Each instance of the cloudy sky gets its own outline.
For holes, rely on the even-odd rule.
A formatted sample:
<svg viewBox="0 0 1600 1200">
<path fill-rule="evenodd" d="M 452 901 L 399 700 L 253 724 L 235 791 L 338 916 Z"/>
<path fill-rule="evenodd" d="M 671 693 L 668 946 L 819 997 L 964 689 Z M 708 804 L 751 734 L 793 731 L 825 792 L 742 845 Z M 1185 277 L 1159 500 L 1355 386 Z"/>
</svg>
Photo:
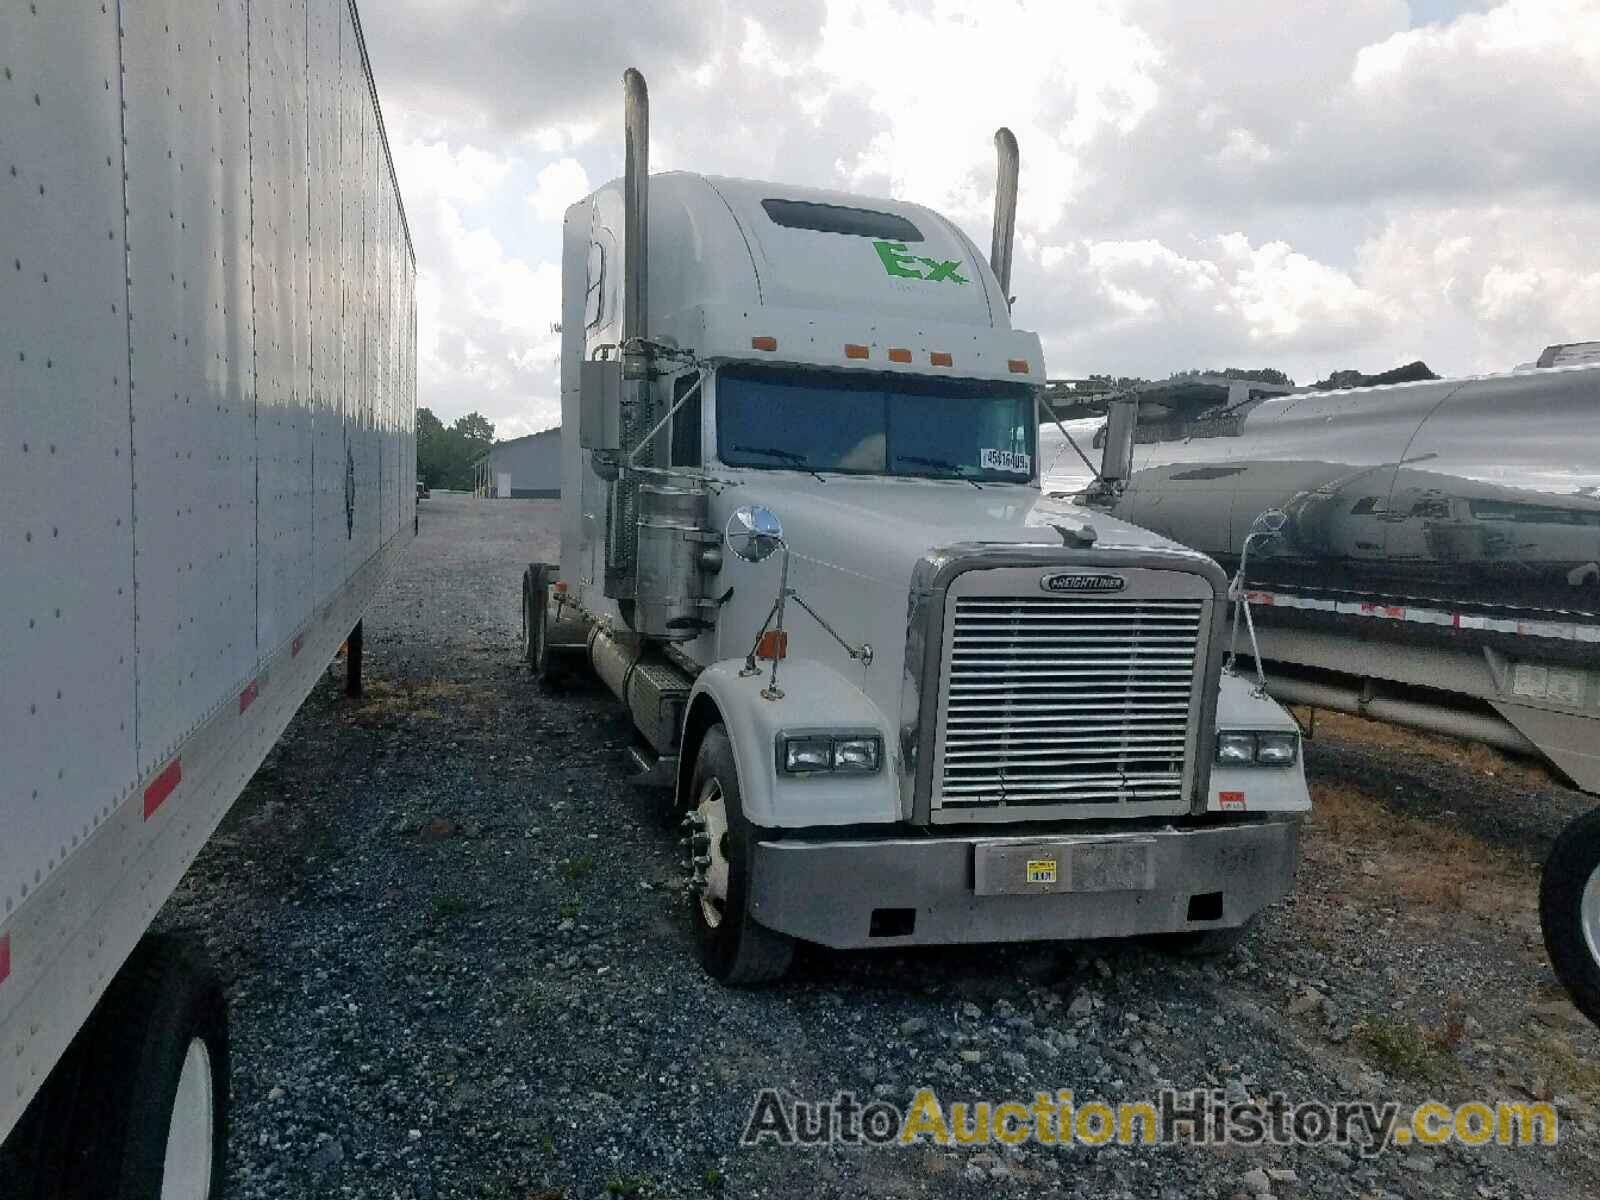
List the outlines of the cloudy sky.
<svg viewBox="0 0 1600 1200">
<path fill-rule="evenodd" d="M 652 165 L 896 195 L 941 209 L 986 247 L 993 194 L 993 129 L 1010 124 L 1022 145 L 1015 322 L 1042 334 L 1052 377 L 1104 372 L 1157 377 L 1192 366 L 1277 366 L 1304 383 L 1338 367 L 1378 370 L 1420 357 L 1444 375 L 1510 368 L 1554 341 L 1600 338 L 1600 0 L 1120 0 L 1025 3 L 985 0 L 381 0 L 364 5 L 368 39 L 419 260 L 419 401 L 447 420 L 477 408 L 508 438 L 558 421 L 559 228 L 565 206 L 621 172 L 621 72 L 636 64 L 652 88 Z"/>
</svg>

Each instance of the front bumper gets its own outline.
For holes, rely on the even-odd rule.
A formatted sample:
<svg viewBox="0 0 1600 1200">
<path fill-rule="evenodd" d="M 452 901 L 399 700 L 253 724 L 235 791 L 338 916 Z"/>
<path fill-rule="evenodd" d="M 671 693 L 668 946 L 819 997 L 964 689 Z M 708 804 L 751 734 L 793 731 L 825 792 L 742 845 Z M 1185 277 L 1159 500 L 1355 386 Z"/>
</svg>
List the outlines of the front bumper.
<svg viewBox="0 0 1600 1200">
<path fill-rule="evenodd" d="M 835 948 L 1105 938 L 1239 926 L 1290 890 L 1299 856 L 1299 818 L 1289 817 L 1194 829 L 1168 827 L 1123 833 L 1001 837 L 980 836 L 809 841 L 777 839 L 758 842 L 752 876 L 752 915 L 765 927 Z M 978 860 L 1040 856 L 1065 860 L 1080 845 L 1102 854 L 1132 842 L 1145 843 L 1148 875 L 1138 888 L 1126 890 L 1054 890 L 1046 883 L 1029 895 L 1026 883 L 995 895 L 993 883 L 978 881 Z"/>
</svg>

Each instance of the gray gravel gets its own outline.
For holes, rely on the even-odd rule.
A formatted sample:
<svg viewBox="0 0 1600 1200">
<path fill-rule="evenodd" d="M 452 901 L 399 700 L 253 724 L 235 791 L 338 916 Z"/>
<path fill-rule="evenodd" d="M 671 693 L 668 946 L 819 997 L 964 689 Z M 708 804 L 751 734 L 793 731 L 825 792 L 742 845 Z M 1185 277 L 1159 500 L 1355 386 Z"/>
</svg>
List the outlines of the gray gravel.
<svg viewBox="0 0 1600 1200">
<path fill-rule="evenodd" d="M 1173 961 L 1132 945 L 1030 946 L 865 954 L 803 951 L 792 980 L 763 992 L 728 992 L 706 980 L 693 958 L 675 834 L 664 825 L 658 794 L 634 790 L 619 759 L 630 732 L 619 706 L 599 689 L 547 694 L 518 661 L 518 583 L 525 562 L 555 558 L 556 502 L 485 502 L 438 492 L 421 507 L 421 537 L 366 619 L 367 697 L 347 702 L 331 668 L 163 914 L 163 923 L 202 935 L 227 980 L 234 1015 L 232 1193 L 235 1197 L 565 1197 L 719 1195 L 1205 1197 L 1581 1197 L 1600 1193 L 1595 1131 L 1600 1039 L 1560 1002 L 1527 921 L 1532 899 L 1512 894 L 1503 918 L 1474 907 L 1442 916 L 1401 900 L 1360 848 L 1313 828 L 1299 894 L 1273 911 L 1240 951 L 1216 964 Z M 1295 1099 L 1553 1096 L 1567 1119 L 1559 1149 L 1392 1151 L 1366 1164 L 1339 1150 L 1178 1148 L 973 1150 L 739 1149 L 738 1136 L 762 1086 L 811 1100 L 846 1088 L 903 1102 L 924 1082 L 950 1100 L 1074 1089 L 1080 1098 L 1144 1098 L 1165 1082 L 1251 1099 L 1281 1089 Z M 1496 784 L 1428 763 L 1397 765 L 1369 748 L 1317 744 L 1307 758 L 1321 782 L 1374 778 L 1377 792 L 1448 796 L 1452 819 L 1500 810 Z M 1373 1022 L 1426 1031 L 1454 1022 L 1420 1074 L 1371 1049 Z M 1526 871 L 1545 832 L 1486 839 Z M 1542 800 L 1576 808 L 1569 792 Z"/>
</svg>

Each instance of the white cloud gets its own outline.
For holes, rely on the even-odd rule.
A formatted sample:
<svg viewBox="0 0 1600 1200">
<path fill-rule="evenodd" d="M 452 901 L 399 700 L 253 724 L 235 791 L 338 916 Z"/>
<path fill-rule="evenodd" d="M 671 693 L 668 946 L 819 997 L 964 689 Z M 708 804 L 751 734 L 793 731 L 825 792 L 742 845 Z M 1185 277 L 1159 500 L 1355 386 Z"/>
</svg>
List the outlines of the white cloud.
<svg viewBox="0 0 1600 1200">
<path fill-rule="evenodd" d="M 1361 276 L 1393 298 L 1401 314 L 1394 327 L 1395 336 L 1415 345 L 1459 347 L 1451 368 L 1459 373 L 1499 369 L 1534 358 L 1545 344 L 1600 337 L 1600 263 L 1593 250 L 1600 242 L 1600 205 L 1495 206 L 1413 211 L 1398 215 L 1359 249 Z"/>
<path fill-rule="evenodd" d="M 517 164 L 469 146 L 454 148 L 443 142 L 408 142 L 394 147 L 418 259 L 418 402 L 448 422 L 469 411 L 480 411 L 495 424 L 499 436 L 513 436 L 551 425 L 558 421 L 557 338 L 549 328 L 559 315 L 560 269 L 555 261 L 530 261 L 508 252 L 500 237 L 484 224 L 470 225 L 461 214 L 464 205 L 493 207 L 497 190 L 511 175 Z"/>
<path fill-rule="evenodd" d="M 575 158 L 564 157 L 546 165 L 538 172 L 535 189 L 526 199 L 540 220 L 559 223 L 568 207 L 592 191 L 587 172 Z"/>
<path fill-rule="evenodd" d="M 454 149 L 444 140 L 391 140 L 391 152 L 395 159 L 396 172 L 408 202 L 413 194 L 431 194 L 462 203 L 479 203 L 488 198 L 506 179 L 513 166 L 512 159 L 469 145 Z"/>
<path fill-rule="evenodd" d="M 1019 320 L 1042 326 L 1053 371 L 1066 376 L 1102 371 L 1158 376 L 1195 367 L 1276 365 L 1309 378 L 1325 355 L 1355 351 L 1380 339 L 1393 316 L 1393 303 L 1341 270 L 1297 252 L 1279 241 L 1255 246 L 1243 234 L 1233 233 L 1199 241 L 1185 253 L 1155 240 L 1081 242 L 1047 246 L 1019 261 Z"/>
<path fill-rule="evenodd" d="M 652 165 L 894 194 L 940 208 L 987 246 L 997 125 L 1015 130 L 1023 150 L 1016 273 L 1017 323 L 1041 331 L 1054 373 L 1159 373 L 1196 366 L 1277 366 L 1304 380 L 1337 368 L 1382 369 L 1419 356 L 1446 373 L 1505 367 L 1533 356 L 1546 342 L 1600 337 L 1600 204 L 1594 201 L 1590 150 L 1600 139 L 1600 0 L 1464 0 L 1461 13 L 1436 0 L 1418 24 L 1406 0 L 1304 0 L 1289 9 L 1266 0 L 1089 0 L 1072 6 L 1008 0 L 795 0 L 674 0 L 642 7 L 620 0 L 399 0 L 367 30 L 418 246 L 424 402 L 446 419 L 478 407 L 507 434 L 544 425 L 556 415 L 554 321 L 559 317 L 559 220 L 566 205 L 621 169 L 621 70 L 638 64 L 652 86 Z"/>
</svg>

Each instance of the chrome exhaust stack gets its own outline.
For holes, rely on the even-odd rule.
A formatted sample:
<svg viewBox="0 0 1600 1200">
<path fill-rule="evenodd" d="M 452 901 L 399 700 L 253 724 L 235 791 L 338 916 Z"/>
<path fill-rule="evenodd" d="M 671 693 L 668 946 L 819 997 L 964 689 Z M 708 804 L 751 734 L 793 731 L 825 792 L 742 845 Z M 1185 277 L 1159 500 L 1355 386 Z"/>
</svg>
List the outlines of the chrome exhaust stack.
<svg viewBox="0 0 1600 1200">
<path fill-rule="evenodd" d="M 997 155 L 997 176 L 990 261 L 991 268 L 999 283 L 1009 311 L 1013 297 L 1010 293 L 1012 258 L 1019 176 L 1019 151 L 1017 141 L 1009 128 L 1000 127 L 994 137 Z"/>
<path fill-rule="evenodd" d="M 648 233 L 649 107 L 647 83 L 639 71 L 631 67 L 624 72 L 624 129 L 625 137 L 623 304 L 621 359 L 622 377 L 618 437 L 624 455 L 641 444 L 652 425 L 649 355 L 643 343 L 648 335 L 647 277 Z M 606 537 L 605 595 L 621 600 L 631 600 L 636 596 L 638 478 L 624 469 L 611 485 Z"/>
<path fill-rule="evenodd" d="M 646 82 L 639 70 L 629 67 L 623 76 L 625 108 L 624 226 L 625 246 L 623 317 L 624 360 L 629 352 L 628 343 L 647 336 L 648 179 L 649 167 L 649 102 Z"/>
</svg>

